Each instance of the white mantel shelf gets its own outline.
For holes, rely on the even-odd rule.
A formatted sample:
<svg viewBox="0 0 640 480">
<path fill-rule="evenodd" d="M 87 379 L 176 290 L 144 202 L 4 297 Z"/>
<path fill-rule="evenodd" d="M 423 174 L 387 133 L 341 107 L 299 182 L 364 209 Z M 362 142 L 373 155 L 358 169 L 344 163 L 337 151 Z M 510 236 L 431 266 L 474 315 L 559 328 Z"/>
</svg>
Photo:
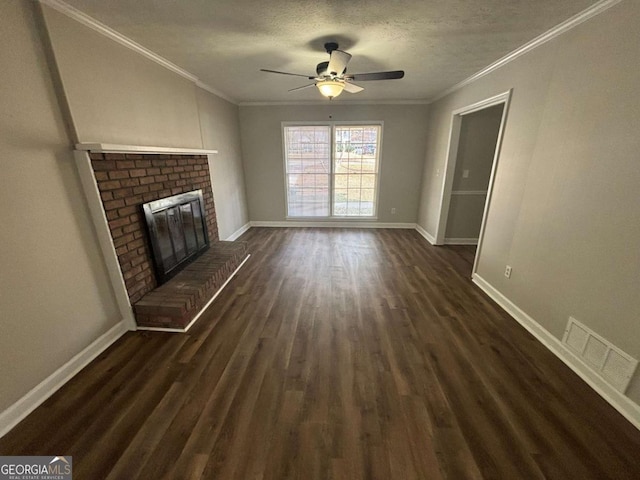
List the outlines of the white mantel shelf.
<svg viewBox="0 0 640 480">
<path fill-rule="evenodd" d="M 126 145 L 102 143 L 77 143 L 75 149 L 81 151 L 88 151 L 104 153 L 135 153 L 158 154 L 176 154 L 197 155 L 218 154 L 217 150 L 196 149 L 176 147 L 138 146 L 140 145 Z"/>
</svg>

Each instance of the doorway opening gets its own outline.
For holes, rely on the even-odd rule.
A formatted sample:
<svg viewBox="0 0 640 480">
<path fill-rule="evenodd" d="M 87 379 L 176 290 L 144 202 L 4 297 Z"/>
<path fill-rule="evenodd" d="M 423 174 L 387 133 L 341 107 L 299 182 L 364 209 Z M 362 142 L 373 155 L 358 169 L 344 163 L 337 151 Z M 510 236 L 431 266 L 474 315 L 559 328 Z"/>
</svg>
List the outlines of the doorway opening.
<svg viewBox="0 0 640 480">
<path fill-rule="evenodd" d="M 490 207 L 493 184 L 499 157 L 501 142 L 506 121 L 511 90 L 501 94 L 456 110 L 452 114 L 448 151 L 444 171 L 443 188 L 435 244 L 440 245 L 477 245 L 471 274 L 475 274 L 481 250 L 487 215 Z"/>
</svg>

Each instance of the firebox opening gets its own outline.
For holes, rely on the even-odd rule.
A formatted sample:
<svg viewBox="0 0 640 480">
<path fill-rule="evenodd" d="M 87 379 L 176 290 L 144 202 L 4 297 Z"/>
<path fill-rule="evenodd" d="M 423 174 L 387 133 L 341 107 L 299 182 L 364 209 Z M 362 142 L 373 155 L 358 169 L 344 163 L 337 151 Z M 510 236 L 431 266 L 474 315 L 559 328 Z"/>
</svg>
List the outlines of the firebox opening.
<svg viewBox="0 0 640 480">
<path fill-rule="evenodd" d="M 164 283 L 171 278 L 209 248 L 209 242 L 206 225 L 206 220 L 202 190 L 196 190 L 142 204 L 150 240 L 156 277 L 159 285 Z"/>
</svg>

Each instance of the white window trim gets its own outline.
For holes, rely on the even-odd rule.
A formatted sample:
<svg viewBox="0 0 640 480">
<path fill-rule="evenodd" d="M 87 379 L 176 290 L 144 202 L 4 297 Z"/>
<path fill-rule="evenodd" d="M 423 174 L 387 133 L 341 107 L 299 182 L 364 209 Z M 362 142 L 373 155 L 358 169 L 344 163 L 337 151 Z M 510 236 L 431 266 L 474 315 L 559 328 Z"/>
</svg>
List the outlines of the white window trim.
<svg viewBox="0 0 640 480">
<path fill-rule="evenodd" d="M 351 221 L 369 221 L 378 219 L 378 207 L 380 188 L 380 184 L 384 127 L 384 122 L 380 120 L 373 121 L 369 120 L 362 121 L 291 121 L 281 122 L 281 139 L 283 166 L 283 173 L 285 200 L 285 219 L 289 221 L 342 221 L 346 222 Z M 330 181 L 329 204 L 330 213 L 329 216 L 289 216 L 288 211 L 289 201 L 288 194 L 287 161 L 285 148 L 286 142 L 285 131 L 285 127 L 294 127 L 297 126 L 321 126 L 330 127 Z M 377 146 L 378 156 L 375 190 L 374 212 L 372 216 L 358 216 L 334 215 L 333 195 L 335 186 L 334 161 L 334 145 L 335 127 L 352 125 L 365 126 L 380 126 L 380 133 Z"/>
</svg>

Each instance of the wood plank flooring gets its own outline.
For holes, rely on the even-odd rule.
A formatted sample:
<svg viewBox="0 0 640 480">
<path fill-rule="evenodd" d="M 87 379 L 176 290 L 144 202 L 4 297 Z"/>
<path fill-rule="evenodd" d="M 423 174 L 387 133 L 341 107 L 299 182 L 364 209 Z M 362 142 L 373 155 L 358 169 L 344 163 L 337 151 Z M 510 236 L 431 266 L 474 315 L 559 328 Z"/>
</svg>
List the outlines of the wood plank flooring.
<svg viewBox="0 0 640 480">
<path fill-rule="evenodd" d="M 268 229 L 253 228 L 243 236 L 253 256 L 188 334 L 129 332 L 0 441 L 1 455 L 73 455 L 75 479 L 469 479 L 640 479 L 640 433 L 475 286 L 469 280 L 474 251 L 472 247 L 432 247 L 413 230 Z"/>
</svg>

